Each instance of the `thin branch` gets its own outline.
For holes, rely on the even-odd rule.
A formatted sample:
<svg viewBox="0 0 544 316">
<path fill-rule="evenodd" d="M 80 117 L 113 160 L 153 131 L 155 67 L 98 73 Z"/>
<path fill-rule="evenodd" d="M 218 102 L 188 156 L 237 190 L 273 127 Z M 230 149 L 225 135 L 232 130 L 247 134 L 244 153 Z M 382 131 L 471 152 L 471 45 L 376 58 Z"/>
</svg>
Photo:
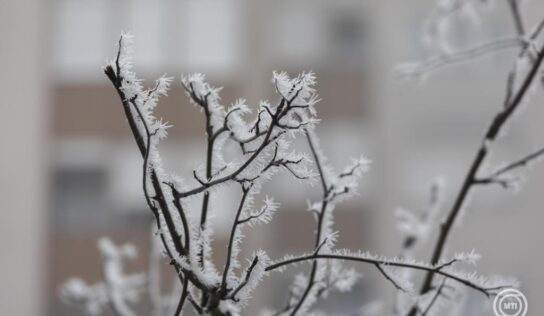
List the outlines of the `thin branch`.
<svg viewBox="0 0 544 316">
<path fill-rule="evenodd" d="M 197 96 L 193 82 L 190 82 L 188 86 L 182 82 L 182 85 L 189 94 L 193 101 L 199 105 L 204 110 L 205 116 L 205 128 L 207 137 L 206 162 L 206 181 L 209 182 L 212 177 L 213 160 L 214 144 L 217 137 L 220 133 L 214 133 L 214 128 L 211 122 L 212 117 L 212 113 L 210 110 L 209 101 L 210 91 L 204 97 L 200 96 Z M 207 190 L 202 197 L 202 205 L 200 223 L 200 233 L 205 230 L 209 206 L 210 194 Z M 199 261 L 201 268 L 204 264 L 204 249 L 201 248 L 198 255 Z M 207 185 L 203 181 L 197 176 L 196 171 L 193 171 L 193 177 L 203 186 Z"/>
<path fill-rule="evenodd" d="M 375 266 L 387 280 L 391 282 L 397 290 L 399 290 L 403 292 L 408 292 L 403 288 L 389 275 L 382 267 L 381 264 L 377 263 L 376 262 Z"/>
<path fill-rule="evenodd" d="M 178 212 L 180 216 L 184 232 L 184 251 L 186 251 L 182 254 L 186 254 L 190 252 L 190 233 L 188 220 L 185 215 L 185 213 L 181 204 L 180 200 L 176 199 L 172 201 Z M 166 185 L 170 186 L 171 189 L 174 193 L 175 189 L 174 184 L 170 183 L 165 183 Z"/>
<path fill-rule="evenodd" d="M 473 181 L 473 185 L 480 185 L 497 184 L 501 186 L 502 188 L 506 189 L 510 188 L 512 184 L 510 179 L 506 179 L 496 178 L 488 177 L 490 178 L 480 178 L 476 179 Z"/>
<path fill-rule="evenodd" d="M 229 294 L 229 298 L 235 301 L 237 301 L 236 296 L 239 292 L 241 290 L 246 286 L 249 281 L 250 278 L 253 271 L 259 260 L 259 256 L 256 256 L 253 260 L 251 264 L 246 271 L 246 273 L 244 281 L 240 283 L 238 287 L 234 289 L 230 295 Z"/>
<path fill-rule="evenodd" d="M 298 91 L 293 98 L 289 100 L 282 98 L 274 113 L 269 109 L 272 121 L 264 136 L 263 140 L 259 146 L 245 162 L 237 169 L 230 174 L 214 180 L 209 181 L 202 186 L 183 192 L 174 191 L 174 196 L 176 199 L 180 199 L 207 191 L 210 188 L 214 186 L 228 181 L 235 180 L 237 176 L 243 172 L 260 154 L 267 146 L 283 134 L 279 133 L 275 136 L 271 136 L 275 127 L 279 127 L 280 121 L 287 114 L 290 109 L 290 104 L 298 94 Z M 306 124 L 300 124 L 301 127 Z"/>
<path fill-rule="evenodd" d="M 306 261 L 313 261 L 325 259 L 330 259 L 350 261 L 366 263 L 376 266 L 377 264 L 382 265 L 391 266 L 429 272 L 441 275 L 445 277 L 456 281 L 479 292 L 483 293 L 487 297 L 489 297 L 496 294 L 497 291 L 506 288 L 511 287 L 511 285 L 505 285 L 490 287 L 484 287 L 462 278 L 453 274 L 431 266 L 424 265 L 374 259 L 362 257 L 344 255 L 330 254 L 312 254 L 303 256 L 292 258 L 279 262 L 273 264 L 265 268 L 265 271 L 270 271 L 278 269 L 288 265 Z"/>
<path fill-rule="evenodd" d="M 490 177 L 496 177 L 501 175 L 514 169 L 527 166 L 530 162 L 544 155 L 544 147 L 540 149 L 511 163 L 495 171 Z"/>
<path fill-rule="evenodd" d="M 268 209 L 266 208 L 268 207 L 263 207 L 259 213 L 252 215 L 248 215 L 246 218 L 238 220 L 237 223 L 237 225 L 242 225 L 254 219 L 256 219 L 263 215 Z"/>
<path fill-rule="evenodd" d="M 182 293 L 179 301 L 174 315 L 177 316 L 181 315 L 183 308 L 185 302 L 189 293 L 188 290 L 188 284 L 189 282 L 188 278 L 184 278 L 183 283 Z"/>
<path fill-rule="evenodd" d="M 329 202 L 327 198 L 331 189 L 328 187 L 326 178 L 316 143 L 312 136 L 312 132 L 307 129 L 305 129 L 306 138 L 320 177 L 322 188 L 322 198 L 321 209 L 318 215 L 317 226 L 317 230 L 315 242 L 315 246 L 316 252 L 313 254 L 317 255 L 317 252 L 321 249 L 322 243 L 321 239 L 322 239 L 323 224 L 326 210 Z M 307 286 L 290 315 L 294 316 L 302 306 L 314 285 L 317 272 L 318 264 L 317 260 L 312 262 L 312 266 Z"/>
<path fill-rule="evenodd" d="M 508 0 L 508 2 L 513 19 L 517 34 L 521 36 L 525 35 L 525 29 L 522 16 L 521 15 L 518 1 L 516 0 Z"/>
<path fill-rule="evenodd" d="M 142 156 L 144 157 L 147 151 L 143 136 L 138 129 L 137 123 L 130 107 L 131 107 L 130 101 L 126 98 L 122 88 L 123 77 L 120 74 L 120 58 L 122 46 L 122 36 L 119 41 L 119 48 L 115 62 L 116 69 L 115 71 L 111 65 L 105 67 L 104 72 L 112 83 L 118 94 L 121 100 L 123 107 L 129 126 Z M 160 182 L 155 172 L 152 169 L 151 174 L 151 181 L 156 195 L 154 199 L 158 202 L 163 214 L 169 233 L 172 234 L 176 251 L 182 254 L 183 250 L 181 245 L 176 237 L 177 233 L 166 202 L 164 196 Z M 157 226 L 159 230 L 161 229 L 160 218 L 157 208 L 151 206 L 151 210 L 155 216 Z M 161 239 L 169 257 L 173 259 L 173 257 L 164 238 L 161 233 Z"/>
<path fill-rule="evenodd" d="M 201 180 L 197 174 L 196 170 L 193 170 L 193 178 L 202 185 L 206 185 L 205 181 Z"/>
<path fill-rule="evenodd" d="M 232 253 L 234 245 L 234 242 L 238 225 L 240 224 L 239 219 L 244 207 L 247 198 L 252 186 L 252 184 L 247 188 L 242 185 L 242 195 L 231 230 L 228 245 L 226 259 L 225 267 L 224 267 L 221 285 L 221 291 L 226 293 L 227 287 L 227 280 L 230 268 L 232 257 Z"/>
<path fill-rule="evenodd" d="M 319 252 L 323 246 L 327 244 L 328 240 L 328 239 L 326 236 L 321 243 L 316 247 L 313 253 L 314 254 L 319 254 Z"/>
<path fill-rule="evenodd" d="M 181 242 L 179 235 L 163 191 L 162 183 L 154 169 L 150 167 L 150 174 L 151 182 L 155 195 L 151 198 L 159 203 L 157 208 L 153 203 L 148 204 L 151 210 L 154 215 L 157 227 L 159 229 L 161 241 L 167 254 L 179 277 L 182 283 L 182 268 L 175 259 L 177 255 L 184 256 L 186 250 Z M 144 118 L 134 99 L 131 100 L 127 99 L 123 90 L 123 79 L 121 75 L 120 61 L 122 40 L 122 37 L 119 41 L 119 49 L 115 63 L 115 69 L 110 64 L 104 68 L 104 72 L 112 83 L 121 100 L 128 123 L 141 155 L 145 158 L 149 146 L 146 140 L 151 134 Z M 185 244 L 188 248 L 189 232 L 187 222 L 185 215 L 178 200 L 173 200 L 174 204 L 182 221 L 186 240 Z M 199 289 L 209 289 L 190 271 L 183 271 L 186 277 Z M 161 216 L 163 217 L 167 231 L 174 246 L 174 250 L 178 253 L 176 256 L 172 253 L 161 229 Z M 146 131 L 146 139 L 142 134 L 138 126 L 136 115 L 137 115 Z M 173 191 L 177 192 L 174 187 L 170 185 Z M 132 111 L 133 106 L 136 114 Z"/>
<path fill-rule="evenodd" d="M 191 304 L 195 310 L 199 315 L 202 315 L 204 311 L 203 312 L 203 308 L 195 301 L 195 299 L 190 296 L 189 295 L 188 300 Z"/>
<path fill-rule="evenodd" d="M 437 242 L 434 248 L 431 260 L 431 264 L 436 264 L 440 259 L 444 250 L 448 237 L 469 192 L 475 183 L 476 175 L 488 154 L 488 145 L 496 139 L 505 124 L 522 102 L 523 99 L 537 75 L 540 67 L 544 58 L 544 45 L 539 52 L 536 60 L 527 74 L 521 86 L 507 107 L 498 112 L 488 128 L 483 141 L 473 161 L 453 206 L 445 221 L 441 226 Z M 430 290 L 435 271 L 428 271 L 419 294 L 424 294 Z M 413 308 L 408 315 L 415 316 L 416 312 Z"/>
<path fill-rule="evenodd" d="M 455 259 L 452 259 L 442 264 L 436 266 L 438 270 L 439 269 L 442 269 L 449 266 L 453 265 L 453 264 L 458 262 L 458 259 L 454 258 Z"/>
<path fill-rule="evenodd" d="M 515 26 L 516 32 L 519 37 L 525 37 L 525 29 L 523 19 L 521 15 L 519 6 L 517 0 L 508 0 L 509 7 L 513 20 Z M 505 100 L 505 107 L 507 107 L 510 101 L 513 91 L 516 80 L 517 70 L 515 66 L 508 75 L 507 86 L 507 92 Z M 534 32 L 531 36 L 529 40 L 525 43 L 524 47 L 519 54 L 517 58 L 522 58 L 525 54 L 529 53 L 529 57 L 531 57 L 530 50 L 531 42 L 538 33 Z"/>
<path fill-rule="evenodd" d="M 426 316 L 429 312 L 432 307 L 437 300 L 440 295 L 442 295 L 442 290 L 443 290 L 445 285 L 446 285 L 447 278 L 445 276 L 442 280 L 442 281 L 435 294 L 426 308 L 421 314 L 421 316 Z"/>
<path fill-rule="evenodd" d="M 443 67 L 472 60 L 493 53 L 522 46 L 525 42 L 519 38 L 508 38 L 504 39 L 494 40 L 468 49 L 456 52 L 438 55 L 429 58 L 421 62 L 417 62 L 414 70 L 410 71 L 410 75 L 416 74 L 419 75 L 427 74 Z"/>
<path fill-rule="evenodd" d="M 241 173 L 259 156 L 262 151 L 266 147 L 270 144 L 269 140 L 272 134 L 274 128 L 274 124 L 271 124 L 263 141 L 256 151 L 236 170 L 230 174 L 215 180 L 210 181 L 203 185 L 194 189 L 184 192 L 174 192 L 174 196 L 176 199 L 180 199 L 203 192 L 214 186 L 228 181 L 233 180 Z"/>
<path fill-rule="evenodd" d="M 474 180 L 474 184 L 478 184 L 482 185 L 489 184 L 497 184 L 501 185 L 505 189 L 509 188 L 512 184 L 510 179 L 504 179 L 500 178 L 500 176 L 515 169 L 527 166 L 530 162 L 539 158 L 544 154 L 544 147 L 534 152 L 500 168 L 495 171 L 490 175 L 482 178 L 478 178 Z"/>
<path fill-rule="evenodd" d="M 297 174 L 294 170 L 289 167 L 290 164 L 296 165 L 302 162 L 304 158 L 300 158 L 296 160 L 282 159 L 280 159 L 276 160 L 278 153 L 279 148 L 277 142 L 274 151 L 273 156 L 271 160 L 261 171 L 259 176 L 268 170 L 273 167 L 278 167 L 282 166 L 286 169 L 296 178 L 301 180 L 305 180 L 308 179 L 308 176 L 301 176 Z"/>
<path fill-rule="evenodd" d="M 321 160 L 320 160 L 315 142 L 310 134 L 311 133 L 310 131 L 306 129 L 305 132 L 307 140 L 309 146 L 316 165 L 321 183 L 322 189 L 325 193 L 329 190 L 325 176 L 324 169 L 323 169 Z"/>
</svg>

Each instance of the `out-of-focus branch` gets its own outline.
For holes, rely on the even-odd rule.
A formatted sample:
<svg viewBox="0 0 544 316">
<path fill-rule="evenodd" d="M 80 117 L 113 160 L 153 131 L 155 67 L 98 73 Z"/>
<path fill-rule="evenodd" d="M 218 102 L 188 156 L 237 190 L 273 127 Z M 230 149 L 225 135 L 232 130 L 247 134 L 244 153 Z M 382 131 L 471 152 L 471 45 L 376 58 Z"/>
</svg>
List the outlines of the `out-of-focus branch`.
<svg viewBox="0 0 544 316">
<path fill-rule="evenodd" d="M 523 19 L 521 15 L 518 0 L 510 0 L 506 1 L 508 2 L 513 19 L 517 34 L 521 36 L 521 35 L 525 34 L 525 27 L 523 21 Z"/>
<path fill-rule="evenodd" d="M 426 316 L 434 305 L 439 297 L 442 295 L 442 292 L 446 284 L 447 278 L 448 277 L 444 277 L 440 285 L 437 289 L 433 297 L 426 308 L 421 314 L 421 316 Z"/>
<path fill-rule="evenodd" d="M 482 164 L 489 152 L 489 146 L 497 137 L 505 124 L 523 101 L 524 97 L 532 84 L 537 75 L 544 58 L 544 45 L 539 51 L 535 61 L 526 75 L 521 86 L 512 98 L 511 102 L 505 108 L 498 112 L 489 126 L 479 149 L 466 176 L 462 186 L 455 200 L 454 204 L 445 221 L 441 226 L 437 242 L 434 248 L 431 259 L 431 263 L 435 264 L 439 262 L 452 228 L 457 218 L 469 192 L 477 182 L 477 174 Z M 435 271 L 429 271 L 426 275 L 419 294 L 426 294 L 431 288 Z M 415 316 L 417 312 L 414 307 L 408 315 Z"/>
<path fill-rule="evenodd" d="M 494 40 L 465 50 L 437 55 L 420 62 L 409 63 L 403 64 L 398 67 L 397 72 L 400 77 L 416 77 L 424 75 L 450 65 L 470 61 L 485 56 L 505 50 L 519 47 L 524 45 L 524 42 L 522 38 L 509 38 L 505 39 Z"/>
<path fill-rule="evenodd" d="M 504 179 L 500 176 L 518 168 L 525 167 L 530 163 L 535 160 L 539 159 L 544 153 L 544 147 L 534 152 L 515 161 L 508 164 L 498 169 L 488 176 L 484 177 L 480 177 L 474 180 L 474 184 L 491 184 L 495 183 L 507 188 L 511 185 L 510 179 Z"/>
<path fill-rule="evenodd" d="M 543 155 L 544 155 L 544 147 L 540 149 L 511 163 L 510 163 L 505 166 L 500 168 L 494 172 L 491 176 L 492 177 L 496 177 L 501 175 L 514 169 L 527 166 L 530 162 L 539 158 Z"/>
</svg>

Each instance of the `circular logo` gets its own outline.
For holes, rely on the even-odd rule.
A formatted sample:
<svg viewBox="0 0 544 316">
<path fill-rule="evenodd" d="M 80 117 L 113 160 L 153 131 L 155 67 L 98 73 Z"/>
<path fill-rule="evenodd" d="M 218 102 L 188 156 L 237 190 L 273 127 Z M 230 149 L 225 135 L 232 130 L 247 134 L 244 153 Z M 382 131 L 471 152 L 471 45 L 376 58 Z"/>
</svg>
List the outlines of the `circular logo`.
<svg viewBox="0 0 544 316">
<path fill-rule="evenodd" d="M 518 290 L 514 289 L 506 289 L 498 293 L 494 300 L 493 305 L 493 310 L 496 316 L 525 316 L 527 313 L 528 305 L 527 300 L 524 294 Z"/>
</svg>

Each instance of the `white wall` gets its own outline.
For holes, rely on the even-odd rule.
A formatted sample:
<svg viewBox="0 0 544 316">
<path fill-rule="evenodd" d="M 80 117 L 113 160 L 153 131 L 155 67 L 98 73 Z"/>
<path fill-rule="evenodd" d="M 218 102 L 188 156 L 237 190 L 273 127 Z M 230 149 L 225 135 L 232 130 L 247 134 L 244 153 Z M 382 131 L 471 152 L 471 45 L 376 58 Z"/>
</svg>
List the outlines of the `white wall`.
<svg viewBox="0 0 544 316">
<path fill-rule="evenodd" d="M 44 24 L 46 12 L 42 1 L 34 0 L 0 1 L 0 96 L 0 107 L 3 111 L 0 115 L 0 202 L 0 308 L 0 315 L 32 316 L 45 314 L 42 297 L 45 273 L 45 215 L 46 201 L 45 182 L 47 158 L 46 135 L 46 81 L 45 72 L 47 65 L 47 60 L 44 55 L 46 45 Z"/>
</svg>

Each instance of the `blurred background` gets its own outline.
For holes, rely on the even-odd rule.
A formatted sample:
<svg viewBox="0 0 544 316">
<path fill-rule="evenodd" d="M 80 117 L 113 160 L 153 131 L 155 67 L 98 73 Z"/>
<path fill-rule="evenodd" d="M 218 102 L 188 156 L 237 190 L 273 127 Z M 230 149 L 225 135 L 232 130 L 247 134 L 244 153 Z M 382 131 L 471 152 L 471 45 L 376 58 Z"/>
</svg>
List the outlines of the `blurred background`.
<svg viewBox="0 0 544 316">
<path fill-rule="evenodd" d="M 135 70 L 148 83 L 166 72 L 177 79 L 168 97 L 161 99 L 157 113 L 175 126 L 161 147 L 167 168 L 185 175 L 204 159 L 204 120 L 198 109 L 190 105 L 179 84 L 180 73 L 203 72 L 212 84 L 225 87 L 221 94 L 225 106 L 244 96 L 254 106 L 261 99 L 276 100 L 270 78 L 273 70 L 284 70 L 292 74 L 311 69 L 318 75 L 319 115 L 323 120 L 317 130 L 332 165 L 339 169 L 361 153 L 373 160 L 371 171 L 363 177 L 360 196 L 336 208 L 336 229 L 340 231 L 339 246 L 393 256 L 399 254 L 402 237 L 395 229 L 394 209 L 401 206 L 418 211 L 427 205 L 431 181 L 440 176 L 447 180 L 445 212 L 449 209 L 490 119 L 503 103 L 506 79 L 517 50 L 505 50 L 476 60 L 447 67 L 418 80 L 398 81 L 394 69 L 400 62 L 424 60 L 434 55 L 422 38 L 422 27 L 436 1 L 352 0 L 322 1 L 299 0 L 255 1 L 250 0 L 196 1 L 21 0 L 0 2 L 0 65 L 1 113 L 0 200 L 0 315 L 77 315 L 82 312 L 58 299 L 59 284 L 76 275 L 91 283 L 101 280 L 100 257 L 95 242 L 102 236 L 109 236 L 117 243 L 133 243 L 140 250 L 140 258 L 129 263 L 129 271 L 143 270 L 149 243 L 150 216 L 141 192 L 141 160 L 126 123 L 119 99 L 101 69 L 113 57 L 121 30 L 135 34 Z M 483 273 L 517 276 L 529 301 L 530 316 L 544 309 L 542 284 L 544 280 L 542 239 L 544 166 L 532 167 L 520 191 L 515 193 L 493 186 L 475 189 L 461 226 L 455 227 L 448 247 L 449 253 L 475 249 L 484 256 L 477 269 Z M 272 258 L 309 251 L 313 246 L 315 220 L 306 209 L 308 197 L 318 197 L 318 190 L 279 177 L 267 189 L 283 206 L 269 226 L 246 230 L 245 250 L 266 249 Z M 521 157 L 544 144 L 542 89 L 538 85 L 523 110 L 509 123 L 508 132 L 496 145 L 489 167 Z M 461 17 L 447 33 L 456 49 L 462 50 L 489 40 L 514 37 L 516 33 L 506 1 L 496 0 L 478 10 L 478 17 Z M 363 304 L 379 299 L 389 302 L 395 290 L 371 267 L 358 266 L 365 276 L 352 293 L 331 296 L 322 306 L 325 311 L 355 315 Z M 301 265 L 271 277 L 260 286 L 246 315 L 253 315 L 263 307 L 282 307 L 293 273 L 309 270 L 309 265 Z M 220 263 L 230 222 L 228 214 L 215 214 L 214 226 L 217 232 L 215 256 Z M 542 18 L 543 1 L 522 1 L 528 30 Z M 420 250 L 418 258 L 428 260 L 433 241 Z M 478 293 L 469 292 L 476 297 L 467 303 L 466 313 L 483 298 Z"/>
</svg>

